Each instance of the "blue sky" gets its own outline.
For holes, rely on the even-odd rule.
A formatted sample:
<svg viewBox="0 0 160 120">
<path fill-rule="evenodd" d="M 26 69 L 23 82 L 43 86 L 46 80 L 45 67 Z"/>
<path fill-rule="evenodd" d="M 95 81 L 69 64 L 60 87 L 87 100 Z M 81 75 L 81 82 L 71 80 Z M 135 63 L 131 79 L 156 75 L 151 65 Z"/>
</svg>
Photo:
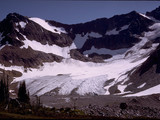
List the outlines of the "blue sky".
<svg viewBox="0 0 160 120">
<path fill-rule="evenodd" d="M 97 18 L 106 17 L 108 18 L 118 14 L 124 14 L 129 12 L 135 10 L 138 12 L 145 13 L 146 11 L 150 11 L 154 9 L 159 6 L 160 6 L 160 1 L 97 1 L 77 1 L 71 0 L 73 1 L 65 0 L 58 1 L 52 0 L 0 0 L 0 20 L 4 19 L 8 13 L 16 12 L 29 17 L 39 17 L 45 19 L 53 20 L 58 21 L 63 23 L 72 24 L 83 22 L 85 22 L 96 19 Z"/>
</svg>

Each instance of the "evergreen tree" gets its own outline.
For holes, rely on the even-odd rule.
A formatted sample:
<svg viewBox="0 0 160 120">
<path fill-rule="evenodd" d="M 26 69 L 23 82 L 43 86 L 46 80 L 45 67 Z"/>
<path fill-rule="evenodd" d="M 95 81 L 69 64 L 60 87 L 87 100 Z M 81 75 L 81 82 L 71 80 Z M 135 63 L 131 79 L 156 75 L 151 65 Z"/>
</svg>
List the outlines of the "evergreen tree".
<svg viewBox="0 0 160 120">
<path fill-rule="evenodd" d="M 2 79 L 0 82 L 0 102 L 3 102 L 4 100 L 4 84 Z"/>
<path fill-rule="evenodd" d="M 29 95 L 29 90 L 27 93 L 26 89 L 26 85 L 24 80 L 22 83 L 21 82 L 18 90 L 18 99 L 20 102 L 29 103 L 30 100 Z"/>
<path fill-rule="evenodd" d="M 8 83 L 9 80 L 8 75 L 6 80 L 5 73 L 4 71 L 3 74 L 3 75 L 0 81 L 0 102 L 8 102 L 9 98 L 9 89 L 8 86 L 9 88 Z"/>
</svg>

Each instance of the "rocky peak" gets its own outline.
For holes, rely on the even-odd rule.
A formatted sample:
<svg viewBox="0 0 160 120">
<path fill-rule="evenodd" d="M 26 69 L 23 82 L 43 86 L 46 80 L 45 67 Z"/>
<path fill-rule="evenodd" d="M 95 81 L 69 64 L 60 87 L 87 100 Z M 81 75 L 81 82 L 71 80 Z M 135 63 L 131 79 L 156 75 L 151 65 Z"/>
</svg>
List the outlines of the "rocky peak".
<svg viewBox="0 0 160 120">
<path fill-rule="evenodd" d="M 21 46 L 24 44 L 20 41 L 18 40 L 24 40 L 24 38 L 20 32 L 22 27 L 24 29 L 25 26 L 28 22 L 29 21 L 28 18 L 17 13 L 11 13 L 9 14 L 8 14 L 4 20 L 0 22 L 0 31 L 2 34 L 3 38 L 0 44 L 2 45 L 0 46 L 6 45 L 4 44 L 9 44 L 15 46 Z"/>
<path fill-rule="evenodd" d="M 146 12 L 146 15 L 149 16 L 150 16 L 158 20 L 160 20 L 160 6 L 154 10 L 150 12 Z"/>
<path fill-rule="evenodd" d="M 6 34 L 15 32 L 15 30 L 16 26 L 21 25 L 28 22 L 28 18 L 21 15 L 17 13 L 10 13 L 10 15 L 9 13 L 3 21 L 1 21 L 0 26 L 0 32 L 4 32 L 3 33 L 5 36 Z M 21 22 L 21 24 L 17 24 L 20 22 Z"/>
<path fill-rule="evenodd" d="M 130 26 L 130 31 L 135 34 L 141 34 L 141 32 L 146 31 L 149 25 L 153 24 L 153 21 L 141 15 L 135 11 L 133 11 L 127 14 L 117 15 L 116 15 L 110 18 L 101 18 L 91 21 L 84 23 L 70 25 L 70 27 L 72 30 L 72 32 L 70 33 L 74 34 L 73 37 L 76 34 L 87 34 L 85 33 L 95 32 L 101 34 L 103 37 L 107 31 L 112 31 L 110 30 L 116 29 L 117 31 L 121 29 L 123 26 L 128 25 Z M 142 28 L 138 30 L 135 28 Z"/>
<path fill-rule="evenodd" d="M 17 13 L 9 13 L 6 18 L 7 19 L 11 21 L 16 22 L 24 21 L 24 23 L 27 19 L 28 21 L 28 17 L 23 16 Z"/>
</svg>

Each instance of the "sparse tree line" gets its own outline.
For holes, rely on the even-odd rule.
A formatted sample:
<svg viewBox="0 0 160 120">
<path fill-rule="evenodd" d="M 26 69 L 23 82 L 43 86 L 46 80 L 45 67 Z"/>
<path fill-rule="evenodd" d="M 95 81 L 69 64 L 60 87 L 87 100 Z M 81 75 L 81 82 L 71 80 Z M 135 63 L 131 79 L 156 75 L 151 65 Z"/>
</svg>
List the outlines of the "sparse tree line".
<svg viewBox="0 0 160 120">
<path fill-rule="evenodd" d="M 9 103 L 11 98 L 9 96 L 9 76 L 4 74 L 6 73 L 4 72 L 3 71 L 3 75 L 0 81 L 0 103 L 5 103 L 5 104 Z M 29 103 L 30 100 L 29 95 L 29 91 L 26 90 L 26 86 L 25 81 L 24 81 L 20 83 L 18 91 L 18 96 L 17 100 L 20 102 L 27 103 Z"/>
<path fill-rule="evenodd" d="M 1 111 L 5 111 L 9 113 L 19 114 L 24 115 L 38 116 L 47 117 L 45 116 L 51 117 L 55 117 L 59 116 L 64 117 L 68 116 L 68 117 L 80 115 L 84 115 L 84 112 L 81 111 L 74 108 L 75 109 L 67 108 L 63 108 L 57 109 L 53 107 L 54 108 L 47 108 L 43 106 L 42 105 L 41 101 L 39 96 L 36 96 L 36 100 L 33 105 L 32 103 L 31 105 L 30 100 L 29 91 L 27 91 L 25 81 L 19 83 L 18 91 L 17 96 L 17 98 L 11 99 L 9 95 L 9 76 L 4 73 L 6 72 L 3 72 L 3 74 L 1 78 L 0 79 L 0 114 L 1 112 Z M 0 118 L 1 120 L 1 115 Z"/>
<path fill-rule="evenodd" d="M 117 117 L 113 118 L 111 117 L 109 118 L 101 116 L 94 116 L 94 114 L 91 108 L 91 112 L 92 114 L 88 116 L 83 111 L 76 109 L 75 105 L 76 99 L 74 102 L 74 107 L 72 108 L 68 108 L 70 107 L 57 109 L 55 107 L 51 108 L 49 108 L 42 106 L 40 99 L 40 97 L 36 96 L 36 103 L 31 105 L 30 102 L 29 91 L 27 91 L 25 82 L 24 81 L 19 84 L 18 92 L 17 96 L 18 95 L 16 99 L 13 99 L 9 97 L 9 76 L 5 75 L 5 72 L 4 72 L 0 80 L 0 115 L 0 119 L 7 118 L 12 119 L 10 118 L 17 119 L 21 119 L 18 115 L 23 115 L 23 119 L 28 119 L 28 115 L 30 115 L 30 118 L 35 117 L 36 117 L 39 119 L 45 118 L 44 119 L 52 118 L 57 119 L 55 118 L 62 119 L 83 119 L 81 118 L 90 119 L 95 119 L 95 117 L 97 117 L 97 119 L 105 119 L 103 118 L 112 119 L 122 119 Z M 120 110 L 120 115 L 125 116 L 126 112 L 125 110 L 127 109 L 128 105 L 125 103 L 121 103 L 119 107 L 120 107 L 121 111 Z M 1 112 L 3 112 L 5 111 L 13 116 L 9 117 L 3 117 L 3 115 Z M 147 119 L 146 117 L 142 118 L 136 118 L 137 120 L 140 119 Z M 91 117 L 92 116 L 94 117 Z"/>
</svg>

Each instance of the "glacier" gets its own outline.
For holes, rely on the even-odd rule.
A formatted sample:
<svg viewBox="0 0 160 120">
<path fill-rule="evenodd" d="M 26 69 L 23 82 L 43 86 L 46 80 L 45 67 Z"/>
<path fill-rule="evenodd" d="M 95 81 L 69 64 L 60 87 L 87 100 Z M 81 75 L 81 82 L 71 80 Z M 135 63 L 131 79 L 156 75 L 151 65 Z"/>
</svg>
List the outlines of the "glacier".
<svg viewBox="0 0 160 120">
<path fill-rule="evenodd" d="M 109 88 L 119 82 L 122 82 L 117 86 L 121 92 L 120 94 L 125 94 L 124 90 L 127 85 L 124 85 L 124 81 L 128 80 L 127 72 L 135 69 L 143 63 L 148 58 L 147 54 L 156 49 L 158 45 L 157 43 L 153 44 L 152 43 L 152 47 L 145 50 L 141 48 L 149 41 L 155 38 L 160 36 L 160 28 L 159 30 L 160 23 L 156 23 L 149 28 L 154 31 L 149 32 L 145 32 L 143 37 L 140 37 L 141 41 L 120 55 L 114 55 L 112 58 L 108 59 L 103 63 L 84 62 L 70 58 L 68 54 L 71 49 L 78 48 L 82 47 L 83 44 L 79 46 L 75 46 L 73 41 L 73 47 L 63 48 L 55 45 L 51 46 L 47 45 L 43 45 L 33 40 L 29 40 L 24 36 L 25 39 L 24 42 L 25 45 L 22 47 L 28 48 L 28 46 L 35 50 L 43 51 L 43 52 L 56 54 L 61 56 L 65 56 L 61 63 L 54 62 L 50 63 L 44 63 L 43 66 L 39 66 L 39 69 L 34 68 L 30 68 L 24 69 L 24 67 L 16 66 L 6 67 L 0 64 L 0 68 L 7 70 L 16 70 L 22 72 L 23 74 L 22 76 L 14 79 L 12 83 L 19 82 L 25 80 L 27 87 L 32 95 L 37 95 L 39 96 L 52 91 L 53 94 L 66 95 L 74 93 L 72 92 L 82 95 L 91 94 L 106 95 L 110 95 Z M 51 25 L 42 20 L 42 26 L 46 29 L 55 32 L 52 27 L 47 27 Z M 60 29 L 56 28 L 58 34 L 66 32 Z M 154 90 L 149 92 L 149 94 L 158 93 Z M 113 81 L 106 85 L 107 80 L 108 81 L 110 80 L 113 79 Z M 144 94 L 138 93 L 134 95 L 142 95 L 146 94 L 147 89 Z M 32 19 L 30 20 L 40 21 L 36 19 Z M 77 37 L 82 37 L 78 34 Z M 85 36 L 83 36 L 83 39 L 86 40 L 85 38 Z M 154 87 L 149 89 L 155 89 Z M 131 93 L 128 90 L 127 93 Z M 78 38 L 75 39 L 77 39 L 78 42 Z M 38 48 L 41 47 L 41 49 Z"/>
</svg>

